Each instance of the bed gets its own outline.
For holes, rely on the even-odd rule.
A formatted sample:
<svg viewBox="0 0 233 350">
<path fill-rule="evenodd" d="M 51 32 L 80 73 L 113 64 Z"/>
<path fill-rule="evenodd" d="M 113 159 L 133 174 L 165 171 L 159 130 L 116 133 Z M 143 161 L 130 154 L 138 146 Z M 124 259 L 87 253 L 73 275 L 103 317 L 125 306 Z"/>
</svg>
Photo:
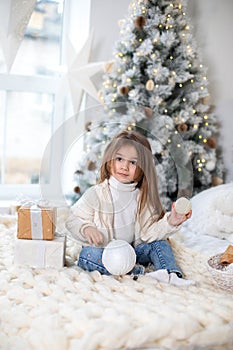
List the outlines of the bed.
<svg viewBox="0 0 233 350">
<path fill-rule="evenodd" d="M 136 281 L 128 275 L 122 277 L 104 276 L 96 272 L 89 273 L 81 270 L 75 264 L 80 248 L 68 235 L 67 239 L 65 268 L 51 268 L 42 269 L 13 264 L 13 252 L 17 223 L 17 215 L 0 215 L 0 350 L 45 350 L 49 349 L 64 350 L 109 350 L 113 349 L 194 350 L 233 350 L 233 295 L 216 284 L 207 268 L 207 261 L 210 256 L 224 251 L 233 240 L 233 184 L 229 183 L 202 192 L 192 198 L 193 216 L 182 228 L 179 232 L 170 238 L 176 259 L 186 278 L 196 280 L 196 285 L 178 287 L 158 282 L 146 276 L 140 276 Z M 57 231 L 66 233 L 64 223 L 69 211 L 64 209 L 59 211 Z"/>
</svg>

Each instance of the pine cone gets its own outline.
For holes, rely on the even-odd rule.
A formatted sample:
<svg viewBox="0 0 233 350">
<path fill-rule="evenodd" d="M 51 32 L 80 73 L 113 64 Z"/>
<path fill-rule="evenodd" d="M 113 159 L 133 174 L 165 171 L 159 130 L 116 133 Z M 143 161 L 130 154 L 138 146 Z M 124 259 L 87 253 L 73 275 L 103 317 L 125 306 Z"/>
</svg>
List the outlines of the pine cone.
<svg viewBox="0 0 233 350">
<path fill-rule="evenodd" d="M 76 170 L 74 173 L 74 175 L 83 175 L 84 174 L 82 170 Z"/>
<path fill-rule="evenodd" d="M 90 131 L 90 128 L 89 128 L 92 123 L 93 122 L 88 121 L 90 122 L 86 122 L 85 125 L 85 129 L 86 131 Z"/>
<path fill-rule="evenodd" d="M 221 185 L 223 183 L 223 179 L 219 178 L 221 177 L 215 176 L 212 178 L 212 185 L 215 186 Z"/>
<path fill-rule="evenodd" d="M 88 162 L 87 160 L 86 166 L 87 170 L 92 171 L 96 170 L 96 163 L 90 160 Z"/>
<path fill-rule="evenodd" d="M 123 95 L 127 95 L 129 91 L 129 87 L 127 86 L 123 86 L 119 87 L 119 92 Z"/>
<path fill-rule="evenodd" d="M 186 123 L 183 123 L 179 124 L 177 128 L 179 132 L 184 132 L 188 130 L 188 125 Z"/>
<path fill-rule="evenodd" d="M 211 148 L 216 148 L 217 142 L 215 138 L 213 137 L 209 137 L 211 138 L 207 138 L 207 140 L 206 145 Z"/>
<path fill-rule="evenodd" d="M 135 26 L 137 29 L 141 29 L 145 26 L 146 22 L 146 18 L 142 16 L 138 16 L 135 20 L 134 22 Z"/>
<path fill-rule="evenodd" d="M 146 118 L 151 118 L 153 115 L 153 111 L 150 107 L 146 106 L 144 108 Z"/>
<path fill-rule="evenodd" d="M 75 193 L 80 194 L 81 192 L 80 187 L 79 186 L 75 186 L 73 190 Z"/>
</svg>

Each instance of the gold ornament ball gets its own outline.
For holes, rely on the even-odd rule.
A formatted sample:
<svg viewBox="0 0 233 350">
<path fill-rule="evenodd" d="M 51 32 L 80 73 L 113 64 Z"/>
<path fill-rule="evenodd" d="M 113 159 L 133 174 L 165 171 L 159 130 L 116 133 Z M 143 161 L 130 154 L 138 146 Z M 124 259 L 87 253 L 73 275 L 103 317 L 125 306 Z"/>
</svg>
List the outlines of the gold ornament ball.
<svg viewBox="0 0 233 350">
<path fill-rule="evenodd" d="M 146 86 L 146 90 L 151 91 L 154 89 L 154 81 L 150 79 L 150 80 L 147 81 Z"/>
</svg>

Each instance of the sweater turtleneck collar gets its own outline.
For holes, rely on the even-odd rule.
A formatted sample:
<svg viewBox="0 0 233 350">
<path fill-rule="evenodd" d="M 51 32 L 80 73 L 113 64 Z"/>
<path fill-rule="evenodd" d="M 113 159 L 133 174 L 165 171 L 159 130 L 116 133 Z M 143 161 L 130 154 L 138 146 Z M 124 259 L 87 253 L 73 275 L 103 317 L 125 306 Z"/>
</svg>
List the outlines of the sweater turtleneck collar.
<svg viewBox="0 0 233 350">
<path fill-rule="evenodd" d="M 122 183 L 118 181 L 115 177 L 111 176 L 109 179 L 109 181 L 110 187 L 111 187 L 120 191 L 127 192 L 131 192 L 135 190 L 136 188 L 137 182 L 131 183 Z"/>
</svg>

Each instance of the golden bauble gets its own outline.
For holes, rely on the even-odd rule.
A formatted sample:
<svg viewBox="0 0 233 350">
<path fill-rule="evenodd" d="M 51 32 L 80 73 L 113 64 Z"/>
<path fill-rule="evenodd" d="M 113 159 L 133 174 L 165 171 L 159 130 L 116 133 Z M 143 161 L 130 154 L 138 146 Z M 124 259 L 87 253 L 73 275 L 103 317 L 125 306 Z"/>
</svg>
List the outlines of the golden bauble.
<svg viewBox="0 0 233 350">
<path fill-rule="evenodd" d="M 150 79 L 150 80 L 147 81 L 146 86 L 146 90 L 151 91 L 154 89 L 154 81 Z"/>
</svg>

